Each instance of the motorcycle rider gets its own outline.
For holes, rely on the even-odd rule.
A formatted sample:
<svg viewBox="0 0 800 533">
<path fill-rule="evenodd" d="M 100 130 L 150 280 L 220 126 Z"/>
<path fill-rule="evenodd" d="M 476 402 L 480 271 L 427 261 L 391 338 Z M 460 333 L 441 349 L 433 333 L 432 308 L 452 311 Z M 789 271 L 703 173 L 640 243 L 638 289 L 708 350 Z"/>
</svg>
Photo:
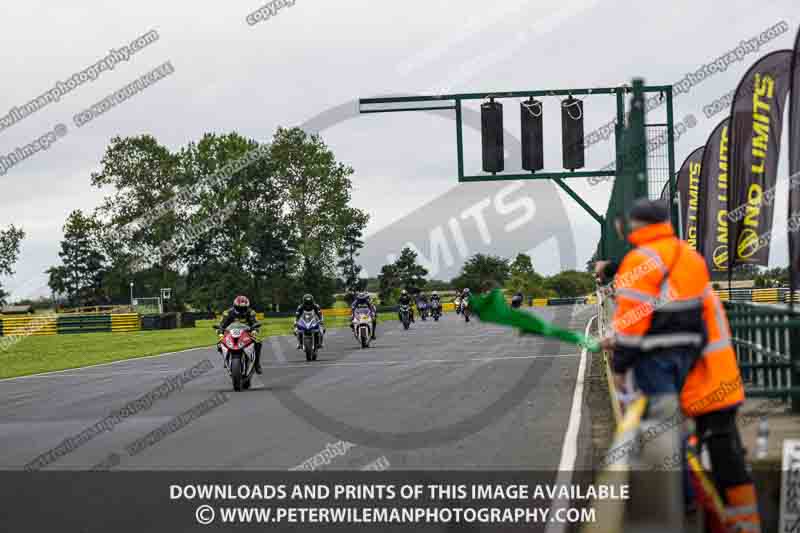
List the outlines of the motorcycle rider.
<svg viewBox="0 0 800 533">
<path fill-rule="evenodd" d="M 402 289 L 398 302 L 401 305 L 406 305 L 409 307 L 410 319 L 413 324 L 414 320 L 414 308 L 412 299 L 406 289 Z M 399 313 L 398 311 L 398 318 L 402 320 Z"/>
<path fill-rule="evenodd" d="M 469 298 L 471 293 L 469 288 L 464 288 L 460 294 L 459 293 L 460 303 L 462 309 L 468 305 Z"/>
<path fill-rule="evenodd" d="M 521 307 L 524 299 L 524 297 L 522 293 L 518 291 L 512 298 L 511 303 L 512 308 L 517 308 Z"/>
<path fill-rule="evenodd" d="M 305 294 L 301 303 L 296 310 L 296 322 L 304 312 L 311 312 L 313 311 L 320 323 L 320 343 L 319 347 L 322 348 L 324 344 L 324 334 L 325 332 L 323 314 L 319 305 L 315 303 L 313 295 L 309 294 Z M 302 349 L 302 336 L 299 331 L 295 327 L 295 333 L 297 337 L 298 341 L 297 349 Z"/>
<path fill-rule="evenodd" d="M 251 329 L 257 322 L 256 314 L 250 307 L 250 301 L 245 295 L 239 295 L 234 300 L 233 307 L 223 312 L 218 331 L 223 332 L 231 324 L 235 322 L 239 322 L 247 324 Z M 255 361 L 254 367 L 256 374 L 262 374 L 260 362 L 262 342 L 253 336 L 255 347 Z"/>
<path fill-rule="evenodd" d="M 424 304 L 424 307 L 428 308 L 428 313 L 430 312 L 430 308 L 428 296 L 424 293 L 420 293 L 418 296 L 417 301 L 417 306 L 418 310 L 420 307 L 420 303 Z M 422 311 L 420 311 L 421 315 Z"/>
<path fill-rule="evenodd" d="M 430 298 L 430 304 L 432 308 L 441 307 L 441 300 L 439 295 L 437 291 L 433 291 Z"/>
<path fill-rule="evenodd" d="M 375 306 L 372 302 L 369 294 L 365 292 L 358 292 L 356 295 L 351 306 L 351 318 L 350 323 L 351 330 L 354 329 L 355 312 L 358 307 L 365 307 L 369 308 L 372 316 L 372 329 L 371 339 L 375 341 L 376 337 L 377 311 Z"/>
</svg>

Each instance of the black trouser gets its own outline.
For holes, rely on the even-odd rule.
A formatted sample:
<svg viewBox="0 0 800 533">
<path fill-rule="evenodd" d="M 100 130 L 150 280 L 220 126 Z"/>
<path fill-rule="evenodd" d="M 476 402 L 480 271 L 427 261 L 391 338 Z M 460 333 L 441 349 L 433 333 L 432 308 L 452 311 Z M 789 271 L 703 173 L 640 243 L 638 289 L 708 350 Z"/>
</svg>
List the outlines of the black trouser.
<svg viewBox="0 0 800 533">
<path fill-rule="evenodd" d="M 701 441 L 708 449 L 712 465 L 712 472 L 715 483 L 719 489 L 721 496 L 725 499 L 725 489 L 752 482 L 751 478 L 747 470 L 745 458 L 746 453 L 736 423 L 737 407 L 727 409 L 713 412 L 696 417 L 697 433 Z"/>
</svg>

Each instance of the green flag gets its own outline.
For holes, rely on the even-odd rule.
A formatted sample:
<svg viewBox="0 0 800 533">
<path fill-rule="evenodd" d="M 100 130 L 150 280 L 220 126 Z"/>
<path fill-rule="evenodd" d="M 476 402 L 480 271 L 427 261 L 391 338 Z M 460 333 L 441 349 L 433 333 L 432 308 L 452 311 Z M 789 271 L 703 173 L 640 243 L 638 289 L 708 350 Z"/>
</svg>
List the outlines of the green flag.
<svg viewBox="0 0 800 533">
<path fill-rule="evenodd" d="M 500 289 L 495 289 L 489 294 L 482 296 L 470 296 L 469 304 L 474 313 L 483 321 L 514 327 L 525 333 L 531 333 L 554 338 L 566 342 L 578 345 L 594 352 L 600 351 L 600 347 L 596 339 L 568 330 L 560 328 L 542 319 L 534 314 L 512 308 L 508 306 Z"/>
</svg>

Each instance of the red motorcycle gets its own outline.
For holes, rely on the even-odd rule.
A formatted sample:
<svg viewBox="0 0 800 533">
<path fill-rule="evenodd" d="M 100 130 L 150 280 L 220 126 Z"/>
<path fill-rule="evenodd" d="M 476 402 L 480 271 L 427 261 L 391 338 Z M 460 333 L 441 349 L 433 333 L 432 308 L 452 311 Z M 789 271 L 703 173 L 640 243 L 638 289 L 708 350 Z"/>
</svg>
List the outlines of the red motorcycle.
<svg viewBox="0 0 800 533">
<path fill-rule="evenodd" d="M 251 379 L 255 369 L 256 342 L 253 333 L 260 328 L 261 324 L 257 323 L 250 327 L 244 324 L 234 323 L 221 332 L 218 326 L 212 326 L 221 336 L 218 345 L 218 351 L 223 355 L 225 367 L 229 370 L 234 390 L 238 391 L 250 389 Z"/>
</svg>

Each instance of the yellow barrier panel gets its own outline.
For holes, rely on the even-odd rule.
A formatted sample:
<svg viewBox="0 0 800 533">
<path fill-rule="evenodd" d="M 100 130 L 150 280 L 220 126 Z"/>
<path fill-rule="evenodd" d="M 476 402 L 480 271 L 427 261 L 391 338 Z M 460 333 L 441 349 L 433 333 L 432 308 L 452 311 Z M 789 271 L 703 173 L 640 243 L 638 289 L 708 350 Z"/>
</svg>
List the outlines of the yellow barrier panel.
<svg viewBox="0 0 800 533">
<path fill-rule="evenodd" d="M 57 335 L 57 316 L 53 315 L 39 315 L 37 316 L 15 317 L 3 317 L 3 336 L 36 336 Z"/>
<path fill-rule="evenodd" d="M 138 331 L 141 329 L 140 318 L 138 314 L 115 314 L 111 315 L 112 321 L 111 327 L 113 332 L 121 332 Z"/>
<path fill-rule="evenodd" d="M 548 299 L 544 298 L 537 298 L 533 300 L 533 305 L 536 307 L 544 307 L 548 305 Z"/>
<path fill-rule="evenodd" d="M 330 309 L 325 309 L 321 312 L 323 312 L 323 316 L 330 317 L 336 317 L 351 316 L 351 308 L 332 308 Z"/>
<path fill-rule="evenodd" d="M 779 292 L 777 288 L 770 288 L 768 289 L 754 289 L 752 292 L 752 302 L 769 303 L 779 303 Z"/>
</svg>

